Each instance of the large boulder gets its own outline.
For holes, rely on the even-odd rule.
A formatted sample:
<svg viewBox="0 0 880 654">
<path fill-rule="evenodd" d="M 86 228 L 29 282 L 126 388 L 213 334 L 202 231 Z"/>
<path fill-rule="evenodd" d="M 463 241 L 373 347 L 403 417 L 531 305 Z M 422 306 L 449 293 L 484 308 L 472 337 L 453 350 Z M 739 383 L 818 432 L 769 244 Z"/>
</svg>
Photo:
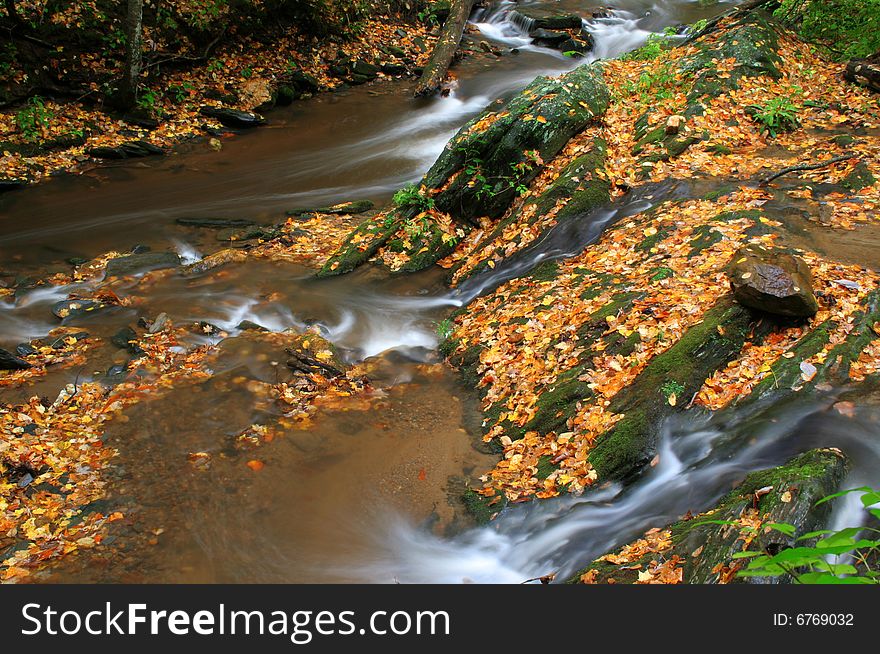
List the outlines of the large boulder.
<svg viewBox="0 0 880 654">
<path fill-rule="evenodd" d="M 810 269 L 801 258 L 781 250 L 765 248 L 759 245 L 749 245 L 737 251 L 728 267 L 728 274 L 736 300 L 744 306 L 784 317 L 801 318 L 813 317 L 818 310 L 818 303 L 812 289 Z"/>
<path fill-rule="evenodd" d="M 547 29 L 551 30 L 570 29 L 576 29 L 581 27 L 582 23 L 582 17 L 576 14 L 548 14 L 539 8 L 520 7 L 512 12 L 511 20 L 516 23 L 522 26 L 532 29 Z"/>
</svg>

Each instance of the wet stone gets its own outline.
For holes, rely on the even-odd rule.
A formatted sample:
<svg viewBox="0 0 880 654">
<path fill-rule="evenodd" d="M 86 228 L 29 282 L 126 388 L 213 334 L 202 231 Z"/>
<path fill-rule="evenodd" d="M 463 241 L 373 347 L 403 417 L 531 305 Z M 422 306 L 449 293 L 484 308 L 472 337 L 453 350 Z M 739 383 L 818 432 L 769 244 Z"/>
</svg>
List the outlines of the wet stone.
<svg viewBox="0 0 880 654">
<path fill-rule="evenodd" d="M 143 354 L 143 350 L 133 341 L 136 341 L 138 337 L 137 333 L 130 327 L 124 327 L 111 337 L 111 343 L 118 348 L 126 350 L 132 354 L 137 355 Z"/>
<path fill-rule="evenodd" d="M 106 305 L 100 302 L 89 300 L 69 299 L 60 301 L 53 305 L 52 310 L 53 315 L 62 320 L 73 317 L 77 317 L 103 309 Z"/>
<path fill-rule="evenodd" d="M 216 120 L 226 127 L 244 129 L 255 127 L 266 124 L 266 119 L 262 116 L 255 113 L 220 107 L 204 107 L 199 111 L 203 115 Z"/>
<path fill-rule="evenodd" d="M 164 252 L 145 252 L 112 259 L 107 263 L 106 270 L 107 276 L 123 276 L 146 271 L 180 266 L 180 258 L 176 253 Z"/>
<path fill-rule="evenodd" d="M 69 343 L 69 339 L 73 339 L 76 342 L 89 338 L 89 333 L 84 331 L 70 334 L 66 334 L 58 338 L 50 343 L 50 347 L 54 349 L 60 349 L 64 347 Z"/>
<path fill-rule="evenodd" d="M 242 320 L 235 328 L 241 331 L 253 331 L 266 332 L 271 331 L 263 326 L 249 320 Z"/>
<path fill-rule="evenodd" d="M 734 256 L 728 268 L 728 273 L 736 300 L 744 306 L 771 314 L 785 317 L 804 318 L 813 316 L 818 310 L 818 304 L 812 289 L 810 269 L 801 258 L 783 251 L 770 249 L 755 245 L 750 245 L 739 250 Z"/>
<path fill-rule="evenodd" d="M 18 356 L 27 356 L 31 355 L 38 354 L 38 350 L 29 344 L 27 343 L 23 343 L 16 346 L 16 350 L 15 351 Z"/>
<path fill-rule="evenodd" d="M 239 228 L 252 226 L 256 223 L 252 220 L 237 218 L 224 218 L 210 217 L 206 218 L 196 217 L 183 217 L 175 220 L 178 225 L 190 227 L 207 228 L 224 228 L 237 227 Z"/>
<path fill-rule="evenodd" d="M 31 364 L 8 351 L 4 349 L 0 348 L 0 370 L 21 370 L 30 368 Z"/>
<path fill-rule="evenodd" d="M 564 42 L 570 39 L 569 33 L 538 28 L 529 32 L 529 36 L 537 43 L 555 46 Z"/>
</svg>

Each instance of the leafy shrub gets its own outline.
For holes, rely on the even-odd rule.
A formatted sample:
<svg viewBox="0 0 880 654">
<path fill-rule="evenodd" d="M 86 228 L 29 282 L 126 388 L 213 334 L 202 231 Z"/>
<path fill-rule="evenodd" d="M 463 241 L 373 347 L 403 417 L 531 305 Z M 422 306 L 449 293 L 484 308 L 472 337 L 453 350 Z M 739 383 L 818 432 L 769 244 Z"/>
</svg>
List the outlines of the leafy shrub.
<svg viewBox="0 0 880 654">
<path fill-rule="evenodd" d="M 880 537 L 880 529 L 872 527 L 850 527 L 834 531 L 823 530 L 806 533 L 796 539 L 795 543 L 814 543 L 785 548 L 775 553 L 747 551 L 734 554 L 735 559 L 750 559 L 748 566 L 737 574 L 744 577 L 777 577 L 788 574 L 796 584 L 880 584 Z M 880 491 L 865 486 L 833 494 L 820 500 L 817 505 L 849 493 L 862 493 L 861 502 L 866 511 L 876 520 L 880 520 L 880 509 L 874 507 L 880 503 Z M 796 527 L 787 523 L 766 525 L 789 537 L 794 536 Z"/>
<path fill-rule="evenodd" d="M 434 207 L 434 200 L 422 194 L 421 189 L 414 184 L 410 184 L 396 192 L 393 198 L 393 202 L 397 207 L 404 208 L 414 207 L 422 211 L 428 211 Z"/>
<path fill-rule="evenodd" d="M 880 0 L 782 0 L 781 5 L 774 14 L 795 27 L 804 38 L 820 43 L 826 47 L 840 60 L 852 58 L 864 58 L 880 50 Z"/>
<path fill-rule="evenodd" d="M 51 121 L 54 117 L 53 113 L 46 107 L 45 102 L 41 96 L 34 96 L 28 102 L 15 116 L 15 122 L 18 129 L 26 141 L 31 142 L 36 142 L 41 139 L 43 131 L 48 128 Z"/>
</svg>

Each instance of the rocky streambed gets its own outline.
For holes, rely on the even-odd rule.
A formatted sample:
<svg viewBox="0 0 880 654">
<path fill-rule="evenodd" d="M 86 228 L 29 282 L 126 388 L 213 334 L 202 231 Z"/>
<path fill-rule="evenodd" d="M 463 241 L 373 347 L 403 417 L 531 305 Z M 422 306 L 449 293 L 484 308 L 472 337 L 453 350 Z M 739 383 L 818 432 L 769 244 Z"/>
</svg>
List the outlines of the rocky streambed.
<svg viewBox="0 0 880 654">
<path fill-rule="evenodd" d="M 733 11 L 720 21 L 653 41 L 623 58 L 571 64 L 561 77 L 539 77 L 513 96 L 492 103 L 458 130 L 420 181 L 399 190 L 389 206 L 347 202 L 300 211 L 273 225 L 187 218 L 181 228 L 222 233 L 224 248 L 205 257 L 188 252 L 111 252 L 6 286 L 9 331 L 3 342 L 4 579 L 223 580 L 523 581 L 530 578 L 623 583 L 731 582 L 739 580 L 735 554 L 751 548 L 787 547 L 801 534 L 856 515 L 815 501 L 845 485 L 877 483 L 878 455 L 875 397 L 880 341 L 876 239 L 878 121 L 876 96 L 843 80 L 843 67 L 822 60 L 761 11 Z M 786 101 L 797 110 L 784 129 L 768 128 L 765 116 Z M 786 540 L 761 530 L 778 521 L 794 525 Z M 32 321 L 51 307 L 60 326 Z M 42 334 L 23 343 L 15 331 Z"/>
</svg>

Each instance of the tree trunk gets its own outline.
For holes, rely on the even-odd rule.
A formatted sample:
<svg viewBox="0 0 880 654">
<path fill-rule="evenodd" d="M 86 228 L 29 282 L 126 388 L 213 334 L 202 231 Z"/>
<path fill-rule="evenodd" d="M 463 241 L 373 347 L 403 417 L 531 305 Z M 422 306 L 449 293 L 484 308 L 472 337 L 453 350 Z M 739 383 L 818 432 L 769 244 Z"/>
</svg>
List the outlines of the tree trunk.
<svg viewBox="0 0 880 654">
<path fill-rule="evenodd" d="M 125 25 L 126 47 L 126 56 L 125 65 L 119 91 L 119 104 L 125 108 L 131 108 L 137 103 L 137 96 L 138 82 L 142 65 L 142 46 L 143 0 L 127 0 L 127 9 Z"/>
<path fill-rule="evenodd" d="M 415 97 L 431 95 L 439 90 L 459 44 L 465 26 L 476 0 L 453 0 L 449 16 L 445 22 L 441 34 L 414 92 Z"/>
</svg>

